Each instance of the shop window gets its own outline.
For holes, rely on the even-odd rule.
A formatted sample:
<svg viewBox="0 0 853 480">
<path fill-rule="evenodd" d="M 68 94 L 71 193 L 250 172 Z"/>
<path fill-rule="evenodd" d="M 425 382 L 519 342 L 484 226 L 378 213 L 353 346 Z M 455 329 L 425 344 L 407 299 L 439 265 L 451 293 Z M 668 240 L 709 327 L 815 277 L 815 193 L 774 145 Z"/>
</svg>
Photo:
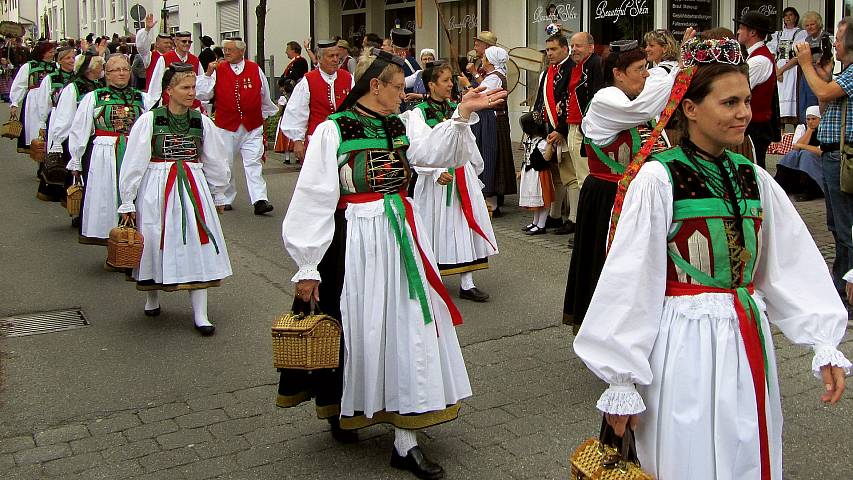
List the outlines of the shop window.
<svg viewBox="0 0 853 480">
<path fill-rule="evenodd" d="M 473 39 L 478 32 L 479 21 L 477 0 L 458 0 L 440 3 L 442 25 L 438 29 L 439 45 L 438 56 L 447 58 L 450 54 L 450 47 L 448 43 L 445 28 L 449 31 L 452 42 L 457 48 L 458 57 L 465 57 L 467 53 L 473 49 Z"/>
<path fill-rule="evenodd" d="M 724 22 L 717 22 L 718 0 L 673 0 L 668 9 L 667 26 L 668 30 L 680 41 L 686 29 L 691 27 L 700 32 L 714 28 Z"/>
<path fill-rule="evenodd" d="M 551 24 L 559 24 L 562 28 L 564 34 L 570 42 L 571 34 L 582 31 L 583 5 L 582 0 L 527 0 L 527 47 L 538 51 L 545 49 L 545 43 L 548 37 L 545 31 L 546 27 Z M 526 71 L 527 97 L 534 100 L 538 89 L 539 72 Z M 526 78 L 522 70 L 522 81 Z"/>
<path fill-rule="evenodd" d="M 597 52 L 614 40 L 631 39 L 641 40 L 645 33 L 654 29 L 654 0 L 590 0 L 590 32 L 594 37 Z"/>
<path fill-rule="evenodd" d="M 782 24 L 781 12 L 783 7 L 781 0 L 735 0 L 735 6 L 736 18 L 744 13 L 753 10 L 758 11 L 766 16 L 770 17 L 770 23 L 774 31 L 780 29 Z"/>
<path fill-rule="evenodd" d="M 349 41 L 358 38 L 363 38 L 366 33 L 366 13 L 348 13 L 344 12 L 341 16 L 341 21 L 342 25 L 341 29 L 343 37 Z"/>
<path fill-rule="evenodd" d="M 384 36 L 389 35 L 390 30 L 394 28 L 404 28 L 416 33 L 416 21 L 415 17 L 416 13 L 415 5 L 416 1 L 390 0 L 385 0 L 385 17 L 384 21 L 385 29 Z M 415 40 L 413 37 L 411 44 L 415 45 Z"/>
</svg>

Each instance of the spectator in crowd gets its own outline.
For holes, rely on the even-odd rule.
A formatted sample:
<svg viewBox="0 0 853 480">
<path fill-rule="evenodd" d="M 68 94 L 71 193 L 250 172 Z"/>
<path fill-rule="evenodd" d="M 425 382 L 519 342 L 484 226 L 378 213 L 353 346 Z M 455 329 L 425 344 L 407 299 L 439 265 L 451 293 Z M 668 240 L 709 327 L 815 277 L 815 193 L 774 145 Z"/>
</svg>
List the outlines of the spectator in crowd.
<svg viewBox="0 0 853 480">
<path fill-rule="evenodd" d="M 362 48 L 364 49 L 377 48 L 381 49 L 383 45 L 383 39 L 374 33 L 368 33 L 362 40 Z"/>
<path fill-rule="evenodd" d="M 752 111 L 752 118 L 747 130 L 754 146 L 756 163 L 764 169 L 767 148 L 772 141 L 779 140 L 780 131 L 778 113 L 774 104 L 777 100 L 777 83 L 774 75 L 775 59 L 769 48 L 765 45 L 764 40 L 771 29 L 768 17 L 757 11 L 748 11 L 736 22 L 738 26 L 737 31 L 737 40 L 746 50 L 748 57 L 750 87 L 752 91 L 751 107 Z"/>
<path fill-rule="evenodd" d="M 656 29 L 645 34 L 643 38 L 645 45 L 645 50 L 649 73 L 652 75 L 657 74 L 667 74 L 673 69 L 678 67 L 678 61 L 680 53 L 680 48 L 675 39 L 669 31 L 665 29 Z"/>
<path fill-rule="evenodd" d="M 200 64 L 201 64 L 203 71 L 206 71 L 208 66 L 212 61 L 216 60 L 216 56 L 212 48 L 215 45 L 213 40 L 210 36 L 204 35 L 199 39 L 203 47 L 198 56 Z"/>
<path fill-rule="evenodd" d="M 817 138 L 817 130 L 820 122 L 821 114 L 818 106 L 812 106 L 807 109 L 807 119 L 805 124 L 798 125 L 793 135 L 792 148 L 777 164 L 776 174 L 774 178 L 788 194 L 793 194 L 796 201 L 807 201 L 823 197 L 822 185 L 823 181 L 820 144 Z"/>
<path fill-rule="evenodd" d="M 295 86 L 309 70 L 307 60 L 301 56 L 302 52 L 302 48 L 297 41 L 291 41 L 287 43 L 286 52 L 289 62 L 278 81 L 278 86 L 289 96 L 292 92 Z"/>
<path fill-rule="evenodd" d="M 343 39 L 337 41 L 337 46 L 339 50 L 340 60 L 340 67 L 350 73 L 354 73 L 356 64 L 356 60 L 351 54 L 351 49 L 350 45 L 348 41 Z"/>
<path fill-rule="evenodd" d="M 482 65 L 482 59 L 487 48 L 497 45 L 497 38 L 495 34 L 489 31 L 483 30 L 474 39 L 474 52 L 476 52 L 475 58 L 470 58 L 468 63 L 465 70 L 471 76 L 473 85 L 476 86 L 482 81 L 485 74 Z"/>
<path fill-rule="evenodd" d="M 805 41 L 812 47 L 819 47 L 820 52 L 812 54 L 813 65 L 817 73 L 823 80 L 828 82 L 831 78 L 834 62 L 832 51 L 832 40 L 828 32 L 824 29 L 822 17 L 816 12 L 810 11 L 803 14 L 802 25 L 807 34 Z M 818 100 L 812 91 L 804 75 L 801 75 L 799 80 L 798 101 L 798 116 L 801 123 L 806 121 L 806 109 L 811 106 L 818 105 Z"/>
<path fill-rule="evenodd" d="M 14 77 L 14 66 L 9 61 L 9 57 L 4 56 L 0 58 L 0 98 L 3 102 L 8 103 L 10 102 L 10 90 L 12 81 Z"/>
<path fill-rule="evenodd" d="M 803 41 L 809 34 L 803 29 L 799 25 L 800 16 L 795 7 L 788 7 L 783 10 L 783 25 L 782 30 L 776 31 L 772 36 L 767 46 L 776 58 L 776 74 L 780 116 L 782 120 L 792 123 L 796 123 L 797 111 L 797 85 L 799 74 L 797 66 L 798 60 L 793 51 L 792 46 L 796 43 Z"/>
<path fill-rule="evenodd" d="M 841 190 L 841 150 L 842 134 L 845 146 L 853 146 L 853 108 L 846 108 L 846 117 L 844 121 L 844 132 L 841 131 L 842 119 L 842 105 L 846 103 L 853 92 L 853 69 L 847 68 L 853 61 L 853 17 L 847 16 L 839 22 L 835 42 L 836 54 L 842 65 L 842 72 L 834 79 L 827 81 L 818 74 L 815 68 L 809 44 L 804 42 L 795 45 L 796 53 L 800 60 L 800 66 L 811 90 L 825 107 L 818 130 L 818 138 L 822 154 L 823 190 L 826 197 L 828 229 L 833 233 L 835 244 L 835 258 L 832 266 L 833 280 L 840 295 L 844 296 L 846 285 L 843 277 L 853 266 L 853 239 L 850 234 L 853 223 L 853 195 Z"/>
</svg>

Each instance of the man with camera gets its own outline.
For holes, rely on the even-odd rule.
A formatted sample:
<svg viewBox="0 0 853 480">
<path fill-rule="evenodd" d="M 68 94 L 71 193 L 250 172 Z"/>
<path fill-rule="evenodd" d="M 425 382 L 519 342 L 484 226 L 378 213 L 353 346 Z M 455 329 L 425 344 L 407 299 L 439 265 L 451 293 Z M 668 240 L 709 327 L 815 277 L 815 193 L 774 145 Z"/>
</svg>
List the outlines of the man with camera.
<svg viewBox="0 0 853 480">
<path fill-rule="evenodd" d="M 839 22 L 835 42 L 836 53 L 843 66 L 842 72 L 833 80 L 825 81 L 816 71 L 812 61 L 812 49 L 808 42 L 796 43 L 795 48 L 801 68 L 810 88 L 825 107 L 818 131 L 818 138 L 822 152 L 821 158 L 827 207 L 827 224 L 834 237 L 836 250 L 832 269 L 833 279 L 837 290 L 844 296 L 846 284 L 843 277 L 853 266 L 853 239 L 850 234 L 853 220 L 853 188 L 848 189 L 842 182 L 842 168 L 846 158 L 853 160 L 853 110 L 849 105 L 848 99 L 853 93 L 853 69 L 847 68 L 853 61 L 853 19 L 846 17 Z"/>
</svg>

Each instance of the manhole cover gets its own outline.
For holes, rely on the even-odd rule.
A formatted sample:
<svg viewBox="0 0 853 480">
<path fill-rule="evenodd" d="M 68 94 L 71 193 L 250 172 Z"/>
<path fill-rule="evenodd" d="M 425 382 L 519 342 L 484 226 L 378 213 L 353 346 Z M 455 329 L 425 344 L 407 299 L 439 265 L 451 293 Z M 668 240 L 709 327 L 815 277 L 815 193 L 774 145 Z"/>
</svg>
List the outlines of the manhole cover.
<svg viewBox="0 0 853 480">
<path fill-rule="evenodd" d="M 11 337 L 35 335 L 79 328 L 90 325 L 81 309 L 67 309 L 18 315 L 0 318 L 0 337 Z"/>
</svg>

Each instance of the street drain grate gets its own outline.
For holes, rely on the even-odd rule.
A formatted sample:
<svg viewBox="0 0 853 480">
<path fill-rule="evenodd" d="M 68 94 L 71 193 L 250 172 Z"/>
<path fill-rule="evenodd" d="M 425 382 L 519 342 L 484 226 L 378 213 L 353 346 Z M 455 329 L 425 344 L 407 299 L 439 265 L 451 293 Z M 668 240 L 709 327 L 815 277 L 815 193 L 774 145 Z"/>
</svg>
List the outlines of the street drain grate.
<svg viewBox="0 0 853 480">
<path fill-rule="evenodd" d="M 0 337 L 14 337 L 35 335 L 80 328 L 90 325 L 81 309 L 67 309 L 18 315 L 0 318 Z"/>
</svg>

